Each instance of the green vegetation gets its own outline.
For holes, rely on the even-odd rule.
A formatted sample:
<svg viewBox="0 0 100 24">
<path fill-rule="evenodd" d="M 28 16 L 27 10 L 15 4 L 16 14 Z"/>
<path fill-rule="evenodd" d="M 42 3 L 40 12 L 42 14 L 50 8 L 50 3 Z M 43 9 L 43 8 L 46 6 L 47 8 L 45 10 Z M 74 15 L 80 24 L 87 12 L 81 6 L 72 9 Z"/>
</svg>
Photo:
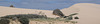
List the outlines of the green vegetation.
<svg viewBox="0 0 100 24">
<path fill-rule="evenodd" d="M 73 16 L 79 14 L 77 13 L 73 13 L 75 14 L 71 14 L 68 16 Z"/>
<path fill-rule="evenodd" d="M 0 24 L 9 24 L 10 22 L 10 20 L 3 18 L 0 19 Z"/>
<path fill-rule="evenodd" d="M 14 20 L 18 19 L 22 24 L 28 24 L 29 22 L 29 20 L 34 21 L 45 22 L 43 21 L 50 22 L 49 24 L 54 24 L 54 23 L 62 21 L 66 23 L 73 23 L 74 24 L 78 22 L 74 21 L 71 21 L 73 17 L 71 17 L 78 14 L 76 13 L 70 15 L 69 16 L 65 16 L 65 18 L 58 17 L 56 18 L 50 18 L 45 15 L 32 14 L 23 14 L 13 15 L 9 15 L 2 17 L 0 17 L 1 18 L 11 19 Z M 35 23 L 38 24 L 38 22 Z M 15 17 L 16 17 L 16 18 L 15 19 Z"/>
</svg>

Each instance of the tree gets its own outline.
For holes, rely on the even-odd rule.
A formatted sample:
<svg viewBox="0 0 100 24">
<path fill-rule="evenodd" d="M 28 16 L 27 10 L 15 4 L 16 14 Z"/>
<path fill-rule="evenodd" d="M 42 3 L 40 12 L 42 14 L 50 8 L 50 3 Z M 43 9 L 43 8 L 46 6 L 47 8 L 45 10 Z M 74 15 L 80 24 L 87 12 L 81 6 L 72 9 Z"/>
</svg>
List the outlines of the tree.
<svg viewBox="0 0 100 24">
<path fill-rule="evenodd" d="M 12 5 L 10 5 L 10 7 L 15 7 Z"/>
</svg>

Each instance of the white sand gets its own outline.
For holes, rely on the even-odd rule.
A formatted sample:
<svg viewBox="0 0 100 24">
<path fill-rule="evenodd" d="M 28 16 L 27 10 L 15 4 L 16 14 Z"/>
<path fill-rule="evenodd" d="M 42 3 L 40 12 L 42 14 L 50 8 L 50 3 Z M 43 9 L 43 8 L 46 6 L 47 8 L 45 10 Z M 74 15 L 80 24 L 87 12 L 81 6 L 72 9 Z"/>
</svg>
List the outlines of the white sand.
<svg viewBox="0 0 100 24">
<path fill-rule="evenodd" d="M 66 16 L 71 14 L 74 13 L 79 13 L 79 14 L 75 16 L 77 16 L 81 19 L 77 20 L 74 20 L 79 22 L 76 24 L 100 24 L 100 5 L 98 4 L 86 3 L 79 3 L 77 4 L 76 4 L 68 8 L 61 9 L 61 10 Z M 52 11 L 48 10 L 42 10 L 30 9 L 25 9 L 17 8 L 5 7 L 0 6 L 0 16 L 10 15 L 17 14 L 37 14 L 41 11 L 47 15 L 48 17 L 52 17 L 53 18 L 58 17 L 54 15 L 53 16 Z"/>
<path fill-rule="evenodd" d="M 56 16 L 52 14 L 52 11 L 48 10 L 42 10 L 30 9 L 26 9 L 16 8 L 8 7 L 4 7 L 0 6 L 0 16 L 10 15 L 21 14 L 39 14 L 39 12 L 41 12 L 48 16 L 49 17 L 55 18 Z"/>
<path fill-rule="evenodd" d="M 98 4 L 85 3 L 79 3 L 77 4 L 76 4 L 68 8 L 62 9 L 63 12 L 66 16 L 68 12 L 68 14 L 75 13 L 79 13 L 79 14 L 75 16 L 77 16 L 81 19 L 77 20 L 75 20 L 79 22 L 76 24 L 100 24 L 100 5 Z"/>
</svg>

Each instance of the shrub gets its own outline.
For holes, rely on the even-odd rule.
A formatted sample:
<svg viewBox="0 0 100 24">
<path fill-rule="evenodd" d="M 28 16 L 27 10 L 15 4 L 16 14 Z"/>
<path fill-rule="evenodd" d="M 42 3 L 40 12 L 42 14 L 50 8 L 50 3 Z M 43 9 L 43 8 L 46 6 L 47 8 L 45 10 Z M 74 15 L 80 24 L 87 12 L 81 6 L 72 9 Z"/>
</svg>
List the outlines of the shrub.
<svg viewBox="0 0 100 24">
<path fill-rule="evenodd" d="M 0 19 L 0 24 L 9 24 L 10 22 L 10 20 L 3 18 Z"/>
<path fill-rule="evenodd" d="M 78 17 L 74 17 L 74 19 L 80 19 Z"/>
<path fill-rule="evenodd" d="M 79 13 L 75 13 L 68 16 L 73 16 L 78 14 Z"/>
<path fill-rule="evenodd" d="M 29 24 L 29 19 L 27 18 L 19 18 L 18 21 L 20 21 L 21 24 Z"/>
</svg>

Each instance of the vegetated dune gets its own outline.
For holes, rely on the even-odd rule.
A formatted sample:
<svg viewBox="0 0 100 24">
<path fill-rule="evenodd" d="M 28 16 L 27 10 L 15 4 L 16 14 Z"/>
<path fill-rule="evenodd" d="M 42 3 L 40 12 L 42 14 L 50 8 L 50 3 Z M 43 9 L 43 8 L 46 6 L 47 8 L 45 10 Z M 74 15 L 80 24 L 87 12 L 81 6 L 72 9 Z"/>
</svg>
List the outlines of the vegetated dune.
<svg viewBox="0 0 100 24">
<path fill-rule="evenodd" d="M 62 12 L 66 15 L 68 15 L 74 13 L 78 13 L 78 15 L 75 15 L 79 17 L 79 19 L 77 20 L 73 19 L 76 21 L 78 21 L 78 23 L 76 24 L 100 24 L 100 5 L 98 4 L 85 3 L 79 3 L 77 4 L 76 4 L 68 8 L 62 9 Z"/>
</svg>

